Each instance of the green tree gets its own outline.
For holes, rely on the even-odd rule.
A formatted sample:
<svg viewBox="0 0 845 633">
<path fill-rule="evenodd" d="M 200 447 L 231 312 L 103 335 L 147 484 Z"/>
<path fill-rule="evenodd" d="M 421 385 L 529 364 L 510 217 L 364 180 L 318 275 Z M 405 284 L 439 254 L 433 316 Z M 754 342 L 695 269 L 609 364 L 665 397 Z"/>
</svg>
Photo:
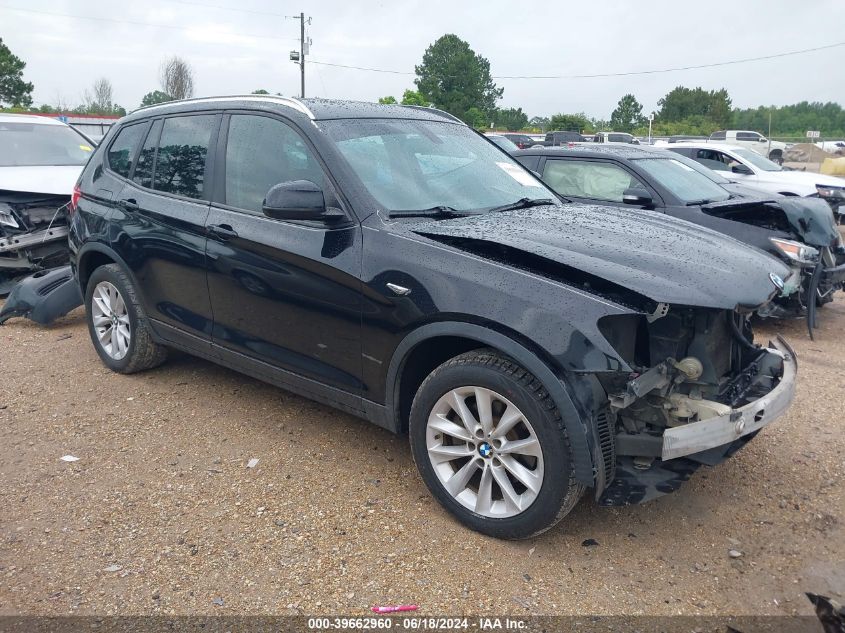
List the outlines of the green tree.
<svg viewBox="0 0 845 633">
<path fill-rule="evenodd" d="M 270 94 L 267 90 L 261 89 L 256 89 L 258 90 L 253 90 L 251 94 L 265 95 L 269 95 Z"/>
<path fill-rule="evenodd" d="M 579 132 L 589 127 L 591 123 L 588 117 L 584 113 L 572 114 L 564 114 L 560 113 L 552 116 L 549 121 L 548 131 L 574 131 Z"/>
<path fill-rule="evenodd" d="M 472 124 L 466 117 L 472 111 L 477 110 L 483 113 L 486 119 L 494 110 L 497 101 L 503 95 L 503 89 L 496 86 L 491 76 L 489 61 L 472 50 L 467 42 L 452 34 L 448 34 L 441 37 L 427 48 L 423 56 L 422 63 L 414 68 L 417 76 L 415 83 L 419 92 L 426 101 Z"/>
<path fill-rule="evenodd" d="M 528 123 L 528 118 L 521 108 L 509 108 L 496 111 L 494 119 L 497 127 L 503 127 L 509 131 L 517 131 L 523 129 Z"/>
<path fill-rule="evenodd" d="M 378 99 L 378 103 L 381 104 L 396 104 L 397 102 L 396 98 L 392 96 L 386 96 Z"/>
<path fill-rule="evenodd" d="M 148 106 L 167 102 L 173 100 L 171 96 L 159 90 L 155 90 L 144 95 L 142 99 L 141 106 Z"/>
<path fill-rule="evenodd" d="M 430 103 L 420 92 L 406 89 L 403 94 L 401 105 L 428 106 Z"/>
<path fill-rule="evenodd" d="M 712 121 L 714 127 L 728 127 L 731 123 L 731 100 L 726 89 L 715 91 L 706 91 L 699 87 L 691 89 L 679 85 L 658 101 L 659 111 L 656 116 L 663 122 L 678 122 L 693 116 L 703 116 Z"/>
<path fill-rule="evenodd" d="M 625 94 L 619 101 L 616 108 L 611 114 L 610 123 L 611 129 L 615 131 L 626 132 L 631 132 L 637 127 L 643 124 L 646 119 L 642 114 L 642 106 L 632 94 Z"/>
<path fill-rule="evenodd" d="M 0 37 L 0 106 L 7 104 L 13 107 L 29 107 L 32 103 L 32 92 L 34 87 L 32 83 L 23 81 L 23 73 L 26 63 L 12 53 Z"/>
<path fill-rule="evenodd" d="M 527 125 L 531 128 L 538 129 L 542 132 L 544 132 L 549 129 L 550 121 L 549 117 L 543 117 L 535 116 L 529 120 Z"/>
<path fill-rule="evenodd" d="M 486 113 L 482 112 L 479 108 L 473 107 L 463 114 L 460 118 L 472 127 L 479 130 L 487 128 L 489 123 L 488 117 Z"/>
</svg>

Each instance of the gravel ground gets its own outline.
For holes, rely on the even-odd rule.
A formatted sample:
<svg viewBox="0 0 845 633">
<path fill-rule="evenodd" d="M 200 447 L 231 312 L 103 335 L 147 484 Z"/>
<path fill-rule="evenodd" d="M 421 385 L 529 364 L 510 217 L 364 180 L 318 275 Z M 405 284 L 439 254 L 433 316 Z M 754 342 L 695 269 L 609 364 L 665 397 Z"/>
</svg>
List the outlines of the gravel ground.
<svg viewBox="0 0 845 633">
<path fill-rule="evenodd" d="M 782 331 L 800 356 L 798 395 L 790 411 L 724 465 L 700 471 L 677 493 L 634 508 L 603 509 L 586 497 L 563 523 L 537 539 L 521 542 L 500 542 L 463 529 L 432 500 L 417 474 L 405 438 L 196 358 L 176 354 L 165 367 L 127 377 L 107 371 L 94 353 L 80 309 L 46 329 L 18 319 L 0 328 L 0 508 L 0 614 L 364 614 L 372 604 L 417 603 L 421 614 L 780 614 L 812 614 L 804 590 L 845 598 L 843 389 L 845 385 L 845 301 L 841 296 L 822 310 L 815 342 L 809 340 L 802 320 L 758 326 L 758 341 Z M 74 463 L 59 460 L 65 454 L 80 458 Z"/>
</svg>

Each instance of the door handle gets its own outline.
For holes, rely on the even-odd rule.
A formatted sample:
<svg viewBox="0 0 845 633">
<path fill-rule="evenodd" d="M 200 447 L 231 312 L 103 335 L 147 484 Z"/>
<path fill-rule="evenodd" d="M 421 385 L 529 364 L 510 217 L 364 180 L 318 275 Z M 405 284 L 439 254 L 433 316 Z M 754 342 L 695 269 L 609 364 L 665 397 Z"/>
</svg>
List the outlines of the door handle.
<svg viewBox="0 0 845 633">
<path fill-rule="evenodd" d="M 129 198 L 131 199 L 123 199 L 118 202 L 118 206 L 122 209 L 128 212 L 133 212 L 139 210 L 140 207 L 135 199 Z"/>
<path fill-rule="evenodd" d="M 238 237 L 238 233 L 228 224 L 214 224 L 207 227 L 208 232 L 225 241 L 226 240 Z"/>
</svg>

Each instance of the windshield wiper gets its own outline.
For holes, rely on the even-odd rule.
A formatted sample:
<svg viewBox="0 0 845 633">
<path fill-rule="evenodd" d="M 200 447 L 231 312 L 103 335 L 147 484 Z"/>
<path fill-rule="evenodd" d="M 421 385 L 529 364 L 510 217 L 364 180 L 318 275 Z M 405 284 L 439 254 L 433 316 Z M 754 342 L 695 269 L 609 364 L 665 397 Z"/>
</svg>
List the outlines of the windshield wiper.
<svg viewBox="0 0 845 633">
<path fill-rule="evenodd" d="M 704 198 L 704 199 L 686 202 L 685 206 L 695 206 L 704 205 L 709 203 L 713 201 L 708 198 Z"/>
<path fill-rule="evenodd" d="M 423 217 L 437 219 L 449 219 L 467 216 L 469 212 L 460 211 L 448 206 L 439 205 L 427 209 L 411 210 L 392 210 L 388 212 L 388 218 L 402 218 Z"/>
<path fill-rule="evenodd" d="M 539 199 L 533 199 L 525 197 L 518 200 L 512 203 L 507 204 L 490 208 L 488 212 L 501 212 L 528 208 L 536 206 L 549 205 L 554 205 L 555 201 L 549 198 Z"/>
</svg>

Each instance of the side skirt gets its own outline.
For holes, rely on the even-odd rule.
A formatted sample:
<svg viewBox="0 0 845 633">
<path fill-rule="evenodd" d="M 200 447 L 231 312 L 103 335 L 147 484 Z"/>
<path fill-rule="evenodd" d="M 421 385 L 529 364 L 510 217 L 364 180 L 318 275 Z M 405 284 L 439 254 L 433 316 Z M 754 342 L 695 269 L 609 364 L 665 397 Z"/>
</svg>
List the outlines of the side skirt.
<svg viewBox="0 0 845 633">
<path fill-rule="evenodd" d="M 309 399 L 332 407 L 347 413 L 367 420 L 388 430 L 395 432 L 395 425 L 388 419 L 386 407 L 341 390 L 323 385 L 317 382 L 225 348 L 206 340 L 184 332 L 167 324 L 151 319 L 151 323 L 157 342 L 205 359 Z"/>
</svg>

